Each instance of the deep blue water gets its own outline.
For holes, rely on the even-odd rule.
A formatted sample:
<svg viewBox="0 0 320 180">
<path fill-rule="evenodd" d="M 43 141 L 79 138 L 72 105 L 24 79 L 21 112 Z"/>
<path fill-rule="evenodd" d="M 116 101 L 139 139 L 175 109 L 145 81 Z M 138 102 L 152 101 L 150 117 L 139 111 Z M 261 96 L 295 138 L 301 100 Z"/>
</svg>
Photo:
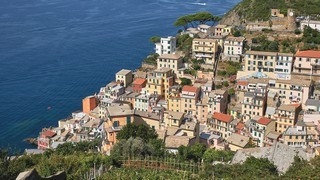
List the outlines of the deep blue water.
<svg viewBox="0 0 320 180">
<path fill-rule="evenodd" d="M 37 136 L 42 127 L 57 126 L 57 121 L 68 116 L 71 112 L 81 109 L 82 98 L 98 91 L 100 87 L 114 79 L 114 73 L 123 68 L 135 69 L 140 65 L 143 58 L 153 51 L 153 44 L 149 43 L 149 38 L 154 35 L 164 36 L 175 35 L 178 29 L 172 25 L 175 19 L 179 16 L 200 11 L 208 11 L 214 14 L 221 15 L 241 0 L 1 0 L 0 5 L 0 134 L 0 148 L 9 146 L 23 149 L 31 146 L 21 140 L 25 138 Z M 201 5 L 196 2 L 207 3 L 206 7 Z M 49 105 L 52 109 L 48 110 Z"/>
</svg>

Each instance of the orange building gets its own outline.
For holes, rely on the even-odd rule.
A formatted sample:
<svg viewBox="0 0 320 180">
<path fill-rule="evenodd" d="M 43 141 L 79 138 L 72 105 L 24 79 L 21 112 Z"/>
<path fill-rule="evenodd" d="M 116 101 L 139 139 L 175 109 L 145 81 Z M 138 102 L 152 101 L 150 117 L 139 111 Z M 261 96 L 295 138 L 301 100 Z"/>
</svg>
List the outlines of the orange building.
<svg viewBox="0 0 320 180">
<path fill-rule="evenodd" d="M 133 83 L 133 91 L 136 93 L 140 93 L 143 87 L 144 88 L 146 86 L 147 80 L 143 78 L 136 78 Z"/>
<path fill-rule="evenodd" d="M 93 96 L 89 96 L 87 97 L 82 100 L 83 110 L 84 113 L 88 113 L 92 110 L 97 107 L 97 99 Z"/>
</svg>

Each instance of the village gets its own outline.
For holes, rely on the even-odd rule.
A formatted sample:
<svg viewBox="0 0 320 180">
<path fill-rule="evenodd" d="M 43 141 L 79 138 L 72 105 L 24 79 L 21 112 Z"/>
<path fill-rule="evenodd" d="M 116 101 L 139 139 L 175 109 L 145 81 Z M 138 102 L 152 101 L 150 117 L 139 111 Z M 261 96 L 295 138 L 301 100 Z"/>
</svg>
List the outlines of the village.
<svg viewBox="0 0 320 180">
<path fill-rule="evenodd" d="M 279 161 L 280 157 L 286 155 L 293 159 L 296 154 L 305 159 L 309 159 L 320 154 L 320 51 L 309 49 L 305 50 L 302 46 L 294 45 L 295 51 L 272 48 L 271 44 L 277 39 L 300 38 L 306 27 L 320 31 L 320 21 L 300 18 L 299 27 L 293 10 L 289 10 L 286 16 L 276 9 L 272 9 L 270 22 L 248 22 L 244 30 L 240 30 L 232 26 L 219 23 L 213 26 L 205 24 L 200 24 L 196 27 L 190 27 L 180 32 L 177 36 L 162 37 L 155 42 L 155 54 L 147 58 L 139 69 L 134 70 L 126 69 L 119 70 L 115 75 L 114 81 L 101 88 L 96 94 L 86 97 L 82 101 L 83 110 L 77 112 L 73 112 L 70 117 L 59 121 L 57 127 L 45 128 L 40 132 L 37 142 L 39 150 L 54 149 L 60 144 L 67 142 L 91 141 L 97 139 L 101 139 L 101 146 L 95 148 L 100 152 L 108 155 L 117 141 L 117 133 L 125 126 L 130 123 L 143 124 L 154 129 L 165 144 L 167 151 L 177 154 L 179 146 L 191 146 L 198 143 L 203 143 L 209 148 L 220 150 L 228 150 L 237 152 L 233 159 L 233 163 L 244 161 L 247 156 L 266 157 L 275 161 L 281 167 L 279 171 L 285 171 L 291 165 Z M 257 41 L 265 31 L 267 35 L 265 41 L 270 41 L 269 47 L 270 51 L 257 48 L 261 42 Z M 189 40 L 191 43 L 189 49 L 181 48 Z M 254 150 L 261 148 L 260 154 Z M 188 39 L 181 43 L 182 38 Z M 241 33 L 245 31 L 251 33 Z"/>
</svg>

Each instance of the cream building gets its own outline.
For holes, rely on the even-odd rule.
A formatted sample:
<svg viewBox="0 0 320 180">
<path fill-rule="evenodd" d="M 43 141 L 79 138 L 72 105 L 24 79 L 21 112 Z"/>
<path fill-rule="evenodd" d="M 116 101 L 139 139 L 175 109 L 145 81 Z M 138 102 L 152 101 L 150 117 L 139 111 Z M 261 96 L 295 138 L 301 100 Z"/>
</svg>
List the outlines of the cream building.
<svg viewBox="0 0 320 180">
<path fill-rule="evenodd" d="M 181 124 L 184 117 L 184 113 L 182 112 L 166 111 L 164 113 L 164 123 L 165 127 L 173 127 L 171 126 L 179 127 Z"/>
<path fill-rule="evenodd" d="M 293 76 L 291 77 L 294 77 L 290 80 L 283 80 L 277 79 L 279 80 L 271 79 L 270 78 L 269 83 L 268 90 L 277 93 L 278 96 L 282 104 L 294 104 L 301 103 L 304 105 L 308 99 L 311 95 L 311 90 L 312 85 L 310 79 L 301 79 L 301 77 Z"/>
<path fill-rule="evenodd" d="M 215 63 L 218 47 L 218 43 L 216 40 L 212 39 L 202 39 L 194 38 L 192 44 L 192 49 L 193 57 L 197 59 L 202 59 L 204 60 L 206 64 L 210 64 L 211 65 Z"/>
<path fill-rule="evenodd" d="M 120 71 L 116 73 L 116 81 L 119 82 L 123 83 L 124 85 L 124 87 L 126 87 L 132 83 L 133 82 L 133 78 L 132 71 L 130 70 L 123 69 L 121 70 Z"/>
<path fill-rule="evenodd" d="M 266 135 L 270 132 L 275 130 L 275 121 L 273 121 L 267 118 L 259 116 L 257 116 L 255 117 L 249 121 L 249 133 L 250 131 L 252 138 L 253 136 L 253 142 L 259 147 L 263 147 L 264 143 L 264 139 Z"/>
<path fill-rule="evenodd" d="M 215 133 L 216 134 L 223 138 L 228 138 L 231 134 L 231 130 L 232 128 L 231 123 L 233 120 L 233 116 L 221 113 L 216 112 L 214 113 L 213 113 L 212 117 L 208 117 L 207 124 Z"/>
<path fill-rule="evenodd" d="M 295 61 L 293 69 L 293 73 L 301 75 L 316 76 L 320 76 L 320 51 L 310 50 L 306 51 L 298 51 L 295 55 Z"/>
<path fill-rule="evenodd" d="M 182 68 L 183 66 L 183 60 L 182 56 L 181 56 L 177 54 L 162 54 L 164 55 L 160 55 L 157 60 L 157 69 L 166 68 L 168 68 L 172 69 L 174 74 L 178 75 L 178 69 Z"/>
</svg>

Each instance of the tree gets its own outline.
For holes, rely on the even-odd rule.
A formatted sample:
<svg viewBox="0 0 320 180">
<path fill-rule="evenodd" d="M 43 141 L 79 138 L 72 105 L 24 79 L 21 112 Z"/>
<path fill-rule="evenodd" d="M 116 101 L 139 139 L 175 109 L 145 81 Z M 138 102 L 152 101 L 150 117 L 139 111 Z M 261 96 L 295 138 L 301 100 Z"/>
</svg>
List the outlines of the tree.
<svg viewBox="0 0 320 180">
<path fill-rule="evenodd" d="M 181 82 L 180 85 L 184 86 L 185 85 L 191 85 L 192 83 L 192 81 L 190 79 L 186 78 L 180 78 Z"/>
<path fill-rule="evenodd" d="M 152 139 L 156 139 L 158 136 L 155 130 L 149 127 L 142 124 L 138 125 L 131 123 L 130 123 L 125 126 L 118 132 L 117 137 L 118 139 L 122 139 L 126 140 L 130 138 L 130 137 L 135 138 L 139 137 L 140 138 L 147 142 Z"/>
<path fill-rule="evenodd" d="M 234 95 L 235 93 L 235 92 L 234 88 L 232 88 L 228 90 L 228 94 L 230 95 Z"/>
<path fill-rule="evenodd" d="M 210 164 L 214 161 L 218 161 L 227 162 L 231 160 L 232 160 L 232 158 L 234 154 L 232 151 L 224 151 L 212 149 L 207 149 L 203 155 L 204 162 L 210 163 Z"/>
<path fill-rule="evenodd" d="M 233 35 L 234 37 L 238 37 L 242 36 L 241 32 L 239 30 L 235 30 L 237 31 L 234 31 Z"/>
<path fill-rule="evenodd" d="M 228 87 L 229 85 L 228 81 L 224 81 L 223 84 L 223 86 Z"/>
<path fill-rule="evenodd" d="M 154 36 L 150 38 L 150 41 L 153 43 L 159 43 L 161 41 L 161 37 L 157 36 Z"/>
</svg>

